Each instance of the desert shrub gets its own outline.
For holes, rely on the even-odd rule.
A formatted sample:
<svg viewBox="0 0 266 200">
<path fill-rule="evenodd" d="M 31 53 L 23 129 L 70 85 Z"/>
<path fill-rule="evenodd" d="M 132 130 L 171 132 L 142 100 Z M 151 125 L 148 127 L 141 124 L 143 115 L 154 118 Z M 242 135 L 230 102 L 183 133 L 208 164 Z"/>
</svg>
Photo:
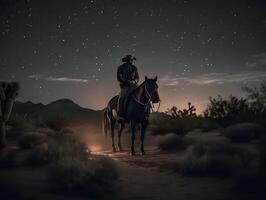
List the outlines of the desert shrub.
<svg viewBox="0 0 266 200">
<path fill-rule="evenodd" d="M 38 128 L 43 127 L 47 127 L 46 123 L 45 125 L 45 120 L 41 117 L 35 117 L 37 118 L 33 118 L 31 119 L 33 126 Z"/>
<path fill-rule="evenodd" d="M 233 96 L 229 96 L 229 98 L 225 99 L 220 96 L 216 98 L 210 97 L 210 101 L 207 108 L 204 112 L 204 117 L 214 119 L 224 125 L 229 125 L 234 123 L 245 122 L 255 122 L 263 125 L 265 124 L 266 110 L 266 81 L 262 81 L 259 87 L 244 87 L 243 89 L 246 94 L 246 98 L 238 98 Z"/>
<path fill-rule="evenodd" d="M 175 118 L 168 116 L 163 118 L 157 119 L 153 119 L 155 120 L 151 121 L 149 129 L 153 135 L 163 135 L 167 134 L 172 133 L 179 135 L 184 135 L 188 133 L 190 131 L 194 129 L 199 127 L 200 123 L 201 122 L 197 119 L 199 118 L 186 117 L 182 118 Z"/>
<path fill-rule="evenodd" d="M 208 131 L 220 128 L 220 127 L 217 122 L 214 121 L 209 119 L 204 118 L 200 116 L 194 117 L 174 117 L 168 114 L 162 113 L 152 114 L 150 120 L 149 131 L 154 135 L 167 135 L 165 134 L 173 133 L 179 135 L 184 135 L 188 133 L 190 131 L 194 129 L 201 129 L 204 131 Z"/>
<path fill-rule="evenodd" d="M 266 178 L 265 174 L 261 174 L 257 169 L 244 169 L 246 170 L 241 170 L 235 174 L 234 179 L 233 178 L 236 188 L 239 190 L 247 192 L 254 192 L 259 196 L 263 196 L 265 197 L 260 199 L 265 199 L 266 180 Z"/>
<path fill-rule="evenodd" d="M 51 118 L 44 121 L 44 122 L 47 127 L 56 131 L 59 131 L 65 127 L 69 125 L 69 121 L 65 118 L 61 117 L 63 118 L 57 117 L 59 118 Z"/>
<path fill-rule="evenodd" d="M 184 137 L 178 135 L 172 134 L 168 134 L 164 136 L 161 136 L 160 141 L 159 139 L 158 145 L 159 149 L 165 151 L 173 151 L 185 149 L 191 142 L 188 140 L 184 139 Z"/>
<path fill-rule="evenodd" d="M 28 153 L 23 163 L 23 165 L 31 166 L 35 166 L 46 165 L 50 163 L 48 151 L 48 143 L 46 142 L 43 143 L 36 146 L 32 149 Z"/>
<path fill-rule="evenodd" d="M 70 128 L 65 128 L 67 127 L 63 128 L 59 131 L 59 134 L 64 135 L 73 135 L 74 133 L 74 131 Z"/>
<path fill-rule="evenodd" d="M 18 142 L 17 140 L 19 146 L 23 149 L 25 149 L 32 148 L 45 142 L 47 142 L 47 136 L 43 134 L 36 132 L 28 132 L 30 133 L 23 134 L 19 137 Z"/>
<path fill-rule="evenodd" d="M 220 125 L 216 122 L 213 120 L 201 117 L 200 120 L 199 127 L 197 127 L 201 129 L 201 131 L 206 132 L 214 130 L 221 129 L 221 125 Z"/>
<path fill-rule="evenodd" d="M 26 132 L 34 130 L 34 126 L 32 122 L 32 120 L 22 117 L 17 115 L 13 117 L 9 120 L 8 125 L 11 126 L 10 130 L 7 131 L 7 136 L 10 137 L 17 137 Z"/>
<path fill-rule="evenodd" d="M 111 188 L 112 182 L 116 179 L 117 175 L 116 167 L 112 160 L 105 157 L 93 157 L 88 154 L 86 146 L 72 136 L 68 134 L 60 134 L 52 141 L 50 141 L 48 153 L 48 158 L 52 164 L 50 169 L 54 180 L 60 188 L 69 192 L 73 193 L 84 193 L 92 195 L 100 195 L 104 192 Z"/>
<path fill-rule="evenodd" d="M 0 169 L 5 168 L 9 168 L 14 166 L 15 151 L 11 149 L 7 148 L 4 148 L 0 150 Z"/>
<path fill-rule="evenodd" d="M 149 129 L 153 135 L 164 135 L 170 133 L 181 134 L 181 129 L 179 124 L 177 124 L 175 119 L 165 114 L 162 114 L 162 115 L 151 118 L 150 123 Z M 163 127 L 162 125 L 163 123 Z"/>
<path fill-rule="evenodd" d="M 265 130 L 262 126 L 252 123 L 240 123 L 238 124 L 232 125 L 228 127 L 225 129 L 223 134 L 233 142 L 250 142 L 251 140 L 259 138 L 264 132 Z"/>
<path fill-rule="evenodd" d="M 47 127 L 38 127 L 40 128 L 36 128 L 36 131 L 43 134 L 47 135 L 49 137 L 54 137 L 57 133 L 57 132 Z"/>
<path fill-rule="evenodd" d="M 214 119 L 220 123 L 224 125 L 240 122 L 242 122 L 248 120 L 252 114 L 252 111 L 246 98 L 238 98 L 234 96 L 229 96 L 229 99 L 225 99 L 221 96 L 216 97 L 218 98 L 214 98 L 210 97 L 209 100 L 210 101 L 205 111 L 204 112 L 204 117 L 207 118 Z"/>
<path fill-rule="evenodd" d="M 266 169 L 265 171 L 266 167 L 266 136 L 264 136 L 260 139 L 259 143 L 259 147 L 260 159 L 260 172 L 265 175 L 266 175 Z"/>
<path fill-rule="evenodd" d="M 193 145 L 188 151 L 185 157 L 182 168 L 182 172 L 187 175 L 213 176 L 224 177 L 231 175 L 238 171 L 242 169 L 249 168 L 253 163 L 257 163 L 257 157 L 255 152 L 250 151 L 233 146 L 229 143 L 225 142 L 215 142 L 200 142 Z M 257 166 L 256 164 L 253 165 Z"/>
<path fill-rule="evenodd" d="M 262 137 L 264 138 L 261 138 L 258 144 L 259 156 L 258 163 L 253 165 L 253 168 L 246 168 L 239 171 L 236 175 L 234 180 L 237 188 L 238 190 L 252 192 L 256 193 L 258 199 L 265 199 L 266 179 L 266 169 L 265 171 L 266 163 L 266 137 Z"/>
<path fill-rule="evenodd" d="M 9 178 L 3 177 L 1 175 L 0 180 L 0 199 L 10 200 L 14 200 L 25 199 L 25 197 L 24 199 L 22 193 L 21 189 L 15 184 L 11 182 L 13 181 L 8 179 Z"/>
</svg>

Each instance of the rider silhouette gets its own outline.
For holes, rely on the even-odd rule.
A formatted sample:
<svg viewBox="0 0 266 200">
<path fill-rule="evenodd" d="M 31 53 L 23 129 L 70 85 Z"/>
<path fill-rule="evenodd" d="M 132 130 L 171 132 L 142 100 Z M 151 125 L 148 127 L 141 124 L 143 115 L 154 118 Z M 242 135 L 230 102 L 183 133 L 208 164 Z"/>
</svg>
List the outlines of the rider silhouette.
<svg viewBox="0 0 266 200">
<path fill-rule="evenodd" d="M 118 106 L 118 108 L 117 106 L 119 120 L 124 120 L 125 116 L 125 100 L 126 100 L 129 93 L 135 88 L 136 88 L 139 81 L 139 76 L 137 68 L 134 64 L 133 66 L 133 61 L 137 59 L 131 55 L 127 55 L 121 59 L 124 63 L 118 67 L 117 74 L 117 79 L 120 84 L 120 88 L 121 90 L 119 95 Z"/>
</svg>

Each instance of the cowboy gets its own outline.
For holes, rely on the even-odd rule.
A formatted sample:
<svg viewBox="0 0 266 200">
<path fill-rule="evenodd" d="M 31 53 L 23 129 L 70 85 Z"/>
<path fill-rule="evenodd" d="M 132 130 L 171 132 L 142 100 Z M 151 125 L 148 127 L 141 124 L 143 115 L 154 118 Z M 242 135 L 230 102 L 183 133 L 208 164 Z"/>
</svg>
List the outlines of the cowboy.
<svg viewBox="0 0 266 200">
<path fill-rule="evenodd" d="M 127 55 L 121 59 L 124 63 L 118 67 L 117 74 L 117 79 L 120 84 L 120 86 L 121 90 L 119 95 L 118 106 L 117 111 L 118 109 L 118 116 L 120 121 L 124 120 L 125 116 L 125 110 L 124 112 L 125 102 L 126 98 L 127 100 L 128 95 L 132 90 L 136 88 L 139 81 L 139 75 L 137 69 L 137 68 L 134 64 L 133 66 L 133 61 L 137 59 L 131 55 Z"/>
</svg>

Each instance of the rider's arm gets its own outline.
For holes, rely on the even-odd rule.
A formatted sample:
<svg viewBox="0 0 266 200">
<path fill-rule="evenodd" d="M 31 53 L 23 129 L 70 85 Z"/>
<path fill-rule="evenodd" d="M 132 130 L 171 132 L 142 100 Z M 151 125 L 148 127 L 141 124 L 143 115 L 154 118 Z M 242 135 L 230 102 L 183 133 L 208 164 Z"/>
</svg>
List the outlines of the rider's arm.
<svg viewBox="0 0 266 200">
<path fill-rule="evenodd" d="M 121 82 L 125 82 L 126 81 L 124 77 L 123 78 L 123 73 L 121 69 L 121 67 L 119 67 L 117 71 L 117 81 Z"/>
<path fill-rule="evenodd" d="M 139 75 L 136 65 L 135 67 L 135 75 L 134 79 L 137 84 L 139 81 Z"/>
</svg>

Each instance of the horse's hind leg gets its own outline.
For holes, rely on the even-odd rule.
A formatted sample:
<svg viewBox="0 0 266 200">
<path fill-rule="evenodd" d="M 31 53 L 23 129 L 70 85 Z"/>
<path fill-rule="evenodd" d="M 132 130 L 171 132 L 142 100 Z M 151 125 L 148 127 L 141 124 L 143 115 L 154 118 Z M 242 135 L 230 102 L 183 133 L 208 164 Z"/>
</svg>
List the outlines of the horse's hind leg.
<svg viewBox="0 0 266 200">
<path fill-rule="evenodd" d="M 119 149 L 117 150 L 122 151 L 121 138 L 122 133 L 125 126 L 125 125 L 126 124 L 122 123 L 121 122 L 118 134 L 118 147 Z"/>
<path fill-rule="evenodd" d="M 131 155 L 135 155 L 134 145 L 135 141 L 135 128 L 136 124 L 131 122 Z"/>
<path fill-rule="evenodd" d="M 111 132 L 112 146 L 113 152 L 117 152 L 116 151 L 114 140 L 114 132 L 116 120 L 115 119 L 111 119 Z"/>
</svg>

